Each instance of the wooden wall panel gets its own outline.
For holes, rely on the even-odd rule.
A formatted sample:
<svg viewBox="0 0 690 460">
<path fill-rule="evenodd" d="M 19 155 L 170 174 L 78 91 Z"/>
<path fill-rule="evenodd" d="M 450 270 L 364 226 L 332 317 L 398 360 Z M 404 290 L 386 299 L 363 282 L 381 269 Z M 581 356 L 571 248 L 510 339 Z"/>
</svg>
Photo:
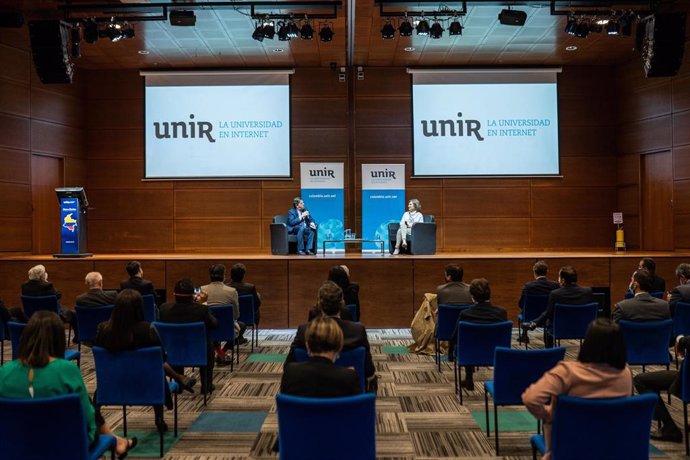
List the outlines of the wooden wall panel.
<svg viewBox="0 0 690 460">
<path fill-rule="evenodd" d="M 663 116 L 657 118 L 632 122 L 621 126 L 617 134 L 618 144 L 618 152 L 622 153 L 643 152 L 650 152 L 664 150 L 668 150 L 671 146 L 672 121 L 670 116 Z"/>
<path fill-rule="evenodd" d="M 565 161 L 565 157 L 589 155 L 594 156 L 608 156 L 615 152 L 615 138 L 611 135 L 611 131 L 610 127 L 604 126 L 569 126 L 561 124 L 559 131 L 559 153 L 561 157 L 561 162 Z"/>
<path fill-rule="evenodd" d="M 403 156 L 411 158 L 412 152 L 412 135 L 410 127 L 394 127 L 388 126 L 384 128 L 376 127 L 357 127 L 356 132 L 356 149 L 358 158 L 364 159 L 375 158 L 380 159 L 387 155 L 395 157 Z M 367 163 L 374 163 L 374 161 L 367 161 Z"/>
<path fill-rule="evenodd" d="M 674 163 L 673 167 L 674 171 L 674 180 L 690 179 L 690 146 L 683 146 L 679 147 L 674 147 L 673 152 L 673 157 Z"/>
<path fill-rule="evenodd" d="M 89 220 L 118 220 L 127 215 L 127 220 L 150 219 L 173 219 L 173 194 L 171 190 L 132 190 L 127 193 L 123 193 L 118 190 L 103 190 L 96 189 L 89 191 L 88 196 L 90 205 Z M 136 202 L 136 206 L 131 205 Z"/>
<path fill-rule="evenodd" d="M 3 238 L 0 239 L 0 252 L 31 252 L 32 248 L 32 220 L 29 218 L 0 218 L 0 225 L 3 230 Z"/>
<path fill-rule="evenodd" d="M 674 222 L 674 226 L 676 230 L 674 233 L 675 246 L 676 250 L 685 249 L 685 250 L 690 249 L 690 234 L 687 230 L 690 226 L 690 214 L 681 214 L 675 215 Z"/>
<path fill-rule="evenodd" d="M 560 166 L 562 178 L 544 178 L 533 182 L 533 186 L 552 187 L 575 187 L 590 186 L 595 187 L 608 184 L 611 185 L 611 172 L 616 170 L 616 158 L 609 151 L 609 156 L 587 157 L 561 157 Z"/>
<path fill-rule="evenodd" d="M 5 78 L 26 84 L 30 84 L 30 77 L 31 55 L 26 51 L 4 44 L 0 44 L 0 62 L 4 63 L 0 71 L 2 78 Z"/>
<path fill-rule="evenodd" d="M 671 82 L 667 79 L 661 79 L 652 85 L 642 87 L 629 97 L 620 98 L 618 108 L 620 111 L 620 121 L 625 122 L 654 118 L 671 113 Z"/>
<path fill-rule="evenodd" d="M 458 189 L 452 193 L 444 190 L 443 215 L 447 217 L 528 217 L 530 206 L 530 191 L 526 188 L 495 188 L 491 189 Z"/>
<path fill-rule="evenodd" d="M 59 123 L 75 127 L 82 127 L 84 121 L 86 108 L 81 104 L 81 100 L 70 95 L 45 89 L 44 87 L 31 87 L 31 115 L 33 119 Z"/>
<path fill-rule="evenodd" d="M 143 181 L 144 167 L 143 158 L 136 160 L 89 160 L 88 165 L 88 183 L 90 189 L 122 189 L 122 193 L 127 193 L 132 189 L 168 189 L 172 188 L 172 182 L 168 181 Z"/>
<path fill-rule="evenodd" d="M 530 240 L 529 233 L 529 219 L 523 218 L 445 218 L 443 232 L 444 236 L 443 247 L 449 250 L 470 250 L 474 248 L 524 248 L 529 247 Z"/>
<path fill-rule="evenodd" d="M 0 148 L 0 181 L 3 182 L 30 184 L 31 180 L 31 155 L 28 151 Z"/>
<path fill-rule="evenodd" d="M 639 155 L 635 154 L 630 155 L 621 155 L 616 158 L 617 162 L 617 180 L 616 182 L 618 186 L 633 185 L 639 184 L 640 176 L 640 162 Z"/>
<path fill-rule="evenodd" d="M 554 218 L 532 219 L 532 226 L 531 230 L 534 247 L 547 249 L 570 248 L 592 248 L 613 247 L 615 239 L 615 227 L 610 216 L 598 218 Z"/>
<path fill-rule="evenodd" d="M 31 143 L 30 123 L 29 119 L 0 113 L 0 146 L 15 149 L 22 149 L 29 150 Z"/>
<path fill-rule="evenodd" d="M 690 110 L 690 76 L 686 76 L 673 79 L 672 82 L 672 106 L 674 112 Z"/>
<path fill-rule="evenodd" d="M 17 116 L 29 117 L 30 113 L 30 89 L 28 85 L 10 80 L 0 79 L 0 92 L 3 96 L 0 100 L 0 112 Z"/>
<path fill-rule="evenodd" d="M 690 111 L 684 111 L 686 112 L 675 113 L 673 117 L 673 146 L 680 145 L 690 144 L 690 129 L 687 128 L 690 126 Z"/>
<path fill-rule="evenodd" d="M 66 157 L 63 164 L 64 172 L 64 187 L 85 187 L 87 183 L 87 163 L 85 159 L 78 158 Z M 89 192 L 88 198 L 91 199 L 91 195 Z"/>
<path fill-rule="evenodd" d="M 261 204 L 260 189 L 245 188 L 230 191 L 218 190 L 176 190 L 174 195 L 175 205 L 175 218 L 180 219 L 195 218 L 204 219 L 221 218 L 225 219 L 229 218 L 256 219 L 260 217 Z"/>
<path fill-rule="evenodd" d="M 83 144 L 83 130 L 50 122 L 32 120 L 31 125 L 31 146 L 33 152 L 50 154 L 58 156 L 68 156 L 81 157 L 84 155 Z"/>
<path fill-rule="evenodd" d="M 0 217 L 8 217 L 31 218 L 32 212 L 31 189 L 30 185 L 23 184 L 5 183 L 0 182 L 0 195 L 3 200 L 3 206 L 0 207 Z"/>
<path fill-rule="evenodd" d="M 173 220 L 139 220 L 132 222 L 126 219 L 118 219 L 116 220 L 96 220 L 89 222 L 89 250 L 94 253 L 129 252 L 170 252 L 174 251 L 173 238 Z"/>
<path fill-rule="evenodd" d="M 131 128 L 115 130 L 109 129 L 89 129 L 86 134 L 86 145 L 89 146 L 88 151 L 88 155 L 89 159 L 95 159 L 99 158 L 110 159 L 141 159 L 144 148 L 144 132 L 142 127 Z M 143 167 L 141 173 L 143 176 Z"/>
<path fill-rule="evenodd" d="M 184 251 L 194 251 L 203 250 L 210 251 L 234 248 L 258 248 L 261 242 L 260 237 L 261 233 L 260 224 L 256 219 L 250 219 L 243 221 L 226 221 L 222 220 L 204 221 L 199 220 L 187 221 L 179 219 L 175 221 L 174 236 L 175 248 Z"/>
<path fill-rule="evenodd" d="M 616 207 L 616 187 L 604 187 L 590 188 L 589 195 L 580 195 L 578 189 L 560 187 L 556 189 L 532 189 L 532 208 L 534 217 L 575 217 L 610 216 Z"/>
</svg>

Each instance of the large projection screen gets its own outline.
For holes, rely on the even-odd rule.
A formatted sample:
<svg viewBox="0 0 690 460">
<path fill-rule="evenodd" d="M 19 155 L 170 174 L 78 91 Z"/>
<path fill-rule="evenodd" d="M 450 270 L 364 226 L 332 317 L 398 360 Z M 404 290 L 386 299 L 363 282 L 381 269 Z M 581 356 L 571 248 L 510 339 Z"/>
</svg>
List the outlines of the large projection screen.
<svg viewBox="0 0 690 460">
<path fill-rule="evenodd" d="M 166 72 L 141 72 L 145 82 L 145 179 L 240 179 L 249 178 L 278 179 L 291 177 L 290 100 L 290 70 L 266 70 L 268 71 Z"/>
<path fill-rule="evenodd" d="M 561 69 L 477 69 L 457 70 L 435 69 L 407 69 L 412 76 L 413 148 L 413 177 L 495 176 L 556 176 L 560 174 L 559 160 L 557 75 Z"/>
</svg>

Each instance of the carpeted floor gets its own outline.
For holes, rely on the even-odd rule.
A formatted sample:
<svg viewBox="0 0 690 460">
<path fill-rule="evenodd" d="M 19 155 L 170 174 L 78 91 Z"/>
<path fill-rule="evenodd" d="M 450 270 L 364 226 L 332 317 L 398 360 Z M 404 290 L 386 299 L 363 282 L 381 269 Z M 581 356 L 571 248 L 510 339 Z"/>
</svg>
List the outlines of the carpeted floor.
<svg viewBox="0 0 690 460">
<path fill-rule="evenodd" d="M 369 338 L 380 384 L 377 401 L 377 454 L 379 459 L 396 460 L 417 460 L 482 458 L 531 459 L 530 436 L 536 429 L 536 421 L 521 407 L 499 408 L 500 443 L 501 457 L 495 457 L 493 437 L 488 439 L 484 430 L 484 398 L 482 381 L 491 377 L 491 369 L 481 369 L 475 374 L 476 390 L 464 393 L 464 406 L 454 394 L 452 365 L 444 362 L 440 374 L 432 357 L 406 353 L 406 345 L 412 343 L 409 330 L 369 330 Z M 278 392 L 283 363 L 295 330 L 262 330 L 259 345 L 252 354 L 248 344 L 242 346 L 240 363 L 231 373 L 229 367 L 216 367 L 215 378 L 216 389 L 205 408 L 201 395 L 186 393 L 179 398 L 179 437 L 172 437 L 173 418 L 172 411 L 166 412 L 166 419 L 171 431 L 165 438 L 166 460 L 220 460 L 277 458 L 271 449 L 277 437 L 277 421 L 274 396 Z M 158 457 L 159 444 L 150 408 L 129 408 L 127 413 L 128 435 L 138 435 L 141 444 L 129 455 L 131 459 Z M 684 458 L 683 444 L 655 443 L 649 454 L 653 458 Z M 96 384 L 91 351 L 82 347 L 82 370 L 88 389 L 92 394 Z M 119 431 L 122 425 L 122 408 L 106 408 L 103 412 L 111 426 Z M 682 427 L 682 404 L 674 397 L 671 410 L 678 423 Z M 567 343 L 567 359 L 574 359 L 578 350 L 577 342 Z M 543 348 L 542 342 L 533 338 L 530 347 Z"/>
</svg>

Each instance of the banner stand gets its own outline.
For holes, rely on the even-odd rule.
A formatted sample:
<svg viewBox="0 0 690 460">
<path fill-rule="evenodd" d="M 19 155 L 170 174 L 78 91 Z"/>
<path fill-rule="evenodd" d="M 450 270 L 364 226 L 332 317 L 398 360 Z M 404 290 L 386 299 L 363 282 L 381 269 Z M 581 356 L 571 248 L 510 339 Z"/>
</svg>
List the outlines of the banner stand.
<svg viewBox="0 0 690 460">
<path fill-rule="evenodd" d="M 362 230 L 363 238 L 373 240 L 383 240 L 387 251 L 389 249 L 388 224 L 394 222 L 398 222 L 405 211 L 405 164 L 362 164 Z M 380 252 L 380 246 L 374 242 L 363 243 L 362 252 L 372 253 Z"/>
<path fill-rule="evenodd" d="M 300 163 L 301 181 L 301 197 L 318 226 L 317 252 L 323 252 L 323 241 L 330 240 L 342 240 L 344 236 L 344 163 Z M 326 252 L 337 253 L 345 253 L 344 242 L 327 243 Z"/>
</svg>

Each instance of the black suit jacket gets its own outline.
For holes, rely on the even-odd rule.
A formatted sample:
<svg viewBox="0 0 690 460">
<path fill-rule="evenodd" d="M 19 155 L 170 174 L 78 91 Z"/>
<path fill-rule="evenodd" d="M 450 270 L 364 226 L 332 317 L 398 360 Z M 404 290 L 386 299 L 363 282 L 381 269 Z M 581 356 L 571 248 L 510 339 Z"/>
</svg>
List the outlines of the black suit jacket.
<svg viewBox="0 0 690 460">
<path fill-rule="evenodd" d="M 236 289 L 239 296 L 244 295 L 252 295 L 254 300 L 255 320 L 258 325 L 260 318 L 260 313 L 259 309 L 261 305 L 261 299 L 258 293 L 254 284 L 242 282 L 236 282 L 232 281 L 234 282 L 226 283 L 227 285 Z"/>
<path fill-rule="evenodd" d="M 673 316 L 675 311 L 675 306 L 679 301 L 686 302 L 690 302 L 690 284 L 686 284 L 684 285 L 680 285 L 674 288 L 672 292 L 669 300 L 669 304 L 671 316 Z"/>
<path fill-rule="evenodd" d="M 154 295 L 154 298 L 157 305 L 159 304 L 159 300 L 154 288 L 153 284 L 151 281 L 135 276 L 134 276 L 120 282 L 120 289 L 133 289 L 141 293 L 141 295 Z"/>
<path fill-rule="evenodd" d="M 218 324 L 216 319 L 209 310 L 208 306 L 190 301 L 178 301 L 174 303 L 166 303 L 161 306 L 159 312 L 160 322 L 177 323 L 205 322 L 207 336 L 210 338 L 212 330 L 216 328 Z"/>
<path fill-rule="evenodd" d="M 119 340 L 113 336 L 107 322 L 101 323 L 98 327 L 97 333 L 93 343 L 112 352 L 132 350 L 153 346 L 161 346 L 160 340 L 155 330 L 149 322 L 141 321 L 133 325 L 131 331 L 133 336 Z"/>
<path fill-rule="evenodd" d="M 92 289 L 76 297 L 76 305 L 89 307 L 92 306 L 96 306 L 113 305 L 118 292 L 113 290 L 109 291 L 106 291 L 102 289 Z"/>
<path fill-rule="evenodd" d="M 354 370 L 336 365 L 328 359 L 323 357 L 312 357 L 306 362 L 296 362 L 286 363 L 282 377 L 280 392 L 285 394 L 306 397 L 340 397 L 360 394 L 362 390 L 357 374 Z"/>
<path fill-rule="evenodd" d="M 469 285 L 462 282 L 449 282 L 445 284 L 437 286 L 436 290 L 437 296 L 437 304 L 454 305 L 463 305 L 472 304 L 473 302 L 472 298 L 469 292 Z"/>
<path fill-rule="evenodd" d="M 571 284 L 567 284 L 557 289 L 550 292 L 546 311 L 535 320 L 538 326 L 551 326 L 553 319 L 554 304 L 579 305 L 595 302 L 592 293 L 592 289 L 588 287 L 582 287 L 574 283 Z"/>
<path fill-rule="evenodd" d="M 520 299 L 519 300 L 518 305 L 522 310 L 525 296 L 528 295 L 548 295 L 554 290 L 559 288 L 560 286 L 558 282 L 549 280 L 545 277 L 540 277 L 532 281 L 525 283 L 522 290 Z"/>
<path fill-rule="evenodd" d="M 374 375 L 375 371 L 365 327 L 363 325 L 342 319 L 337 317 L 333 317 L 342 329 L 344 337 L 344 342 L 343 351 L 350 350 L 362 346 L 365 348 L 365 377 L 368 379 Z M 295 348 L 299 348 L 306 349 L 305 334 L 308 323 L 299 326 L 294 340 L 291 345 L 290 350 L 285 362 L 290 363 L 295 362 Z"/>
<path fill-rule="evenodd" d="M 62 298 L 59 290 L 55 289 L 52 283 L 47 281 L 39 280 L 28 280 L 22 284 L 21 290 L 21 294 L 25 296 L 41 296 L 56 295 L 58 299 Z"/>
<path fill-rule="evenodd" d="M 343 298 L 346 305 L 350 305 L 353 304 L 357 306 L 357 310 L 361 313 L 359 297 L 359 284 L 354 282 L 350 282 L 343 291 Z"/>
<path fill-rule="evenodd" d="M 493 305 L 489 302 L 482 302 L 462 311 L 457 320 L 462 321 L 476 323 L 495 323 L 505 321 L 507 320 L 507 311 L 502 307 Z"/>
<path fill-rule="evenodd" d="M 613 321 L 617 322 L 621 320 L 638 321 L 642 322 L 649 321 L 657 321 L 671 318 L 668 302 L 654 297 L 645 291 L 632 298 L 624 300 L 616 304 L 612 316 Z"/>
</svg>

